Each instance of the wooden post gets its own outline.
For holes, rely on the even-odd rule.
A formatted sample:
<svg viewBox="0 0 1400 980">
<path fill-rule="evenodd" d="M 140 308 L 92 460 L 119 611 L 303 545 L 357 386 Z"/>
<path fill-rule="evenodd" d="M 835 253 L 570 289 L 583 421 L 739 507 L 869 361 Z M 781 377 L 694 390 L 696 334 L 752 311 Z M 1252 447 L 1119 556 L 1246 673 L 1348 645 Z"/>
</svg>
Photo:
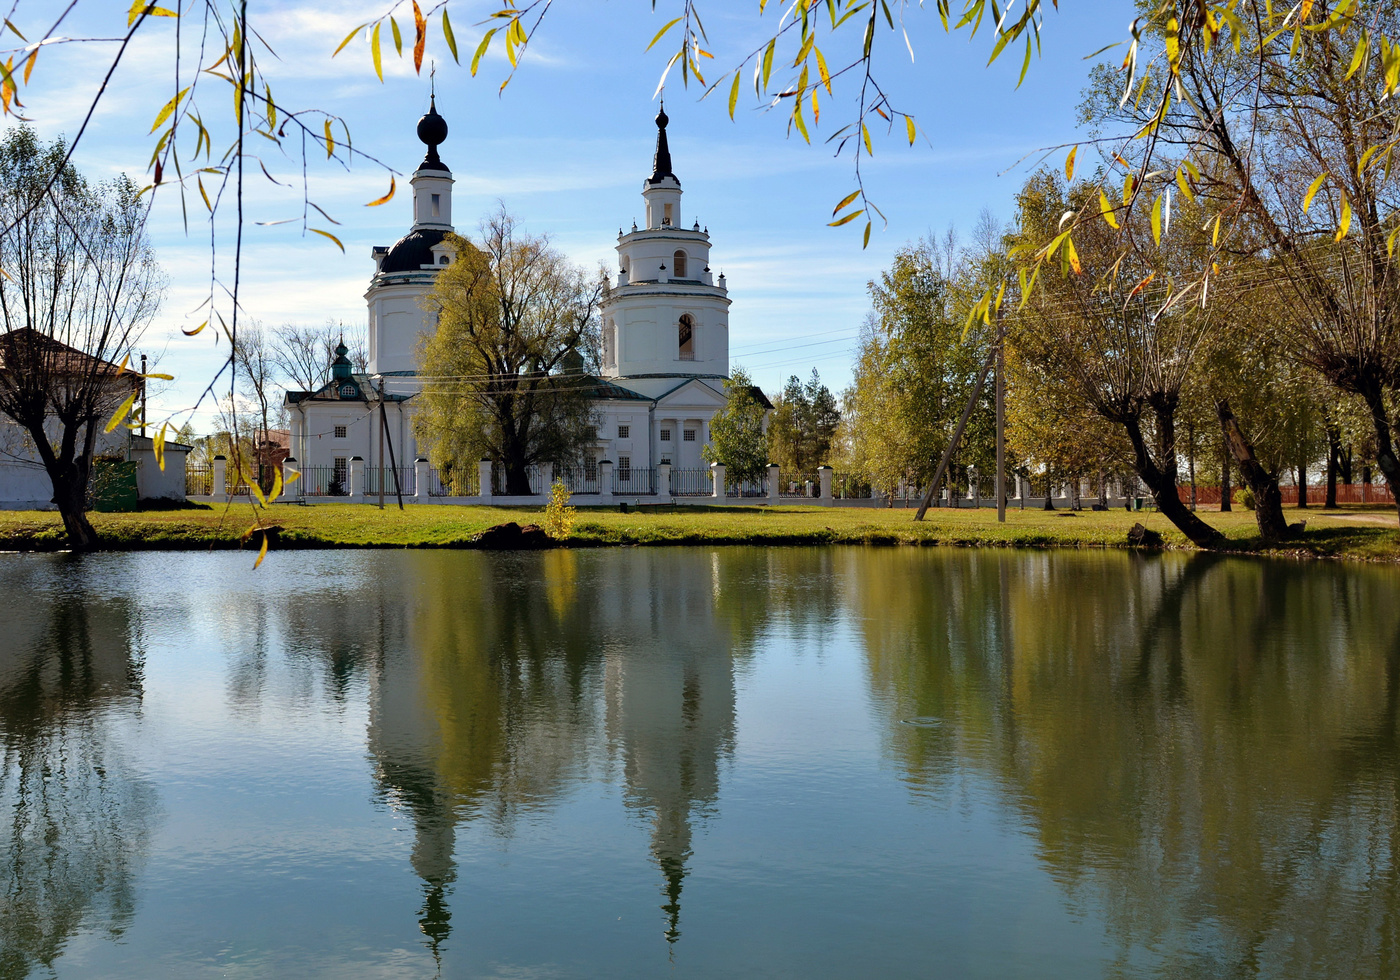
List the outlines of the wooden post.
<svg viewBox="0 0 1400 980">
<path fill-rule="evenodd" d="M 387 435 L 387 418 L 385 408 L 385 397 L 383 389 L 383 377 L 378 375 L 373 380 L 378 382 L 380 426 L 380 447 L 379 508 L 383 511 L 384 503 L 384 488 L 383 469 L 385 441 L 388 440 L 389 458 L 394 479 L 398 504 L 401 512 L 404 508 L 402 490 L 392 445 L 392 438 Z"/>
</svg>

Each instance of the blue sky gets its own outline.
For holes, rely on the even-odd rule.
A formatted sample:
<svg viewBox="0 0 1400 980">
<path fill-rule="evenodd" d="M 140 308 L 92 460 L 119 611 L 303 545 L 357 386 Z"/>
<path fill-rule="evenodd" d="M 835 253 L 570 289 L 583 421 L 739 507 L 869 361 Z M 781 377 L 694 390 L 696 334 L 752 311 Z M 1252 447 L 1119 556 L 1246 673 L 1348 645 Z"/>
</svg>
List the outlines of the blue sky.
<svg viewBox="0 0 1400 980">
<path fill-rule="evenodd" d="M 969 232 L 984 206 L 1005 221 L 1029 165 L 1016 162 L 1030 152 L 1077 138 L 1076 111 L 1088 66 L 1084 56 L 1124 36 L 1129 12 L 1110 21 L 1099 3 L 1047 14 L 1040 57 L 1019 91 L 1020 54 L 1009 52 L 988 68 L 989 36 L 944 35 L 933 6 L 903 8 L 916 59 L 912 64 L 899 35 L 881 31 L 885 82 L 896 106 L 914 113 L 927 138 L 911 149 L 900 135 L 877 139 L 875 156 L 863 164 L 869 190 L 890 220 L 862 251 L 858 222 L 840 230 L 826 227 L 834 203 L 854 189 L 850 156 L 834 159 L 824 140 L 851 103 L 830 99 L 811 147 L 785 132 L 785 115 L 741 97 L 735 121 L 729 121 L 722 93 L 702 103 L 673 76 L 666 89 L 673 164 L 685 190 L 684 212 L 711 230 L 713 267 L 726 273 L 730 290 L 732 363 L 746 366 L 767 391 L 816 368 L 835 391 L 849 383 L 854 339 L 868 308 L 866 284 L 906 241 L 953 226 Z M 499 51 L 486 58 L 476 79 L 452 62 L 436 31 L 427 53 L 437 61 L 438 106 L 452 130 L 441 151 L 455 175 L 454 218 L 463 232 L 500 199 L 531 232 L 546 233 L 579 264 L 613 263 L 616 231 L 641 215 L 640 181 L 650 172 L 657 81 L 671 50 L 668 40 L 645 52 L 653 33 L 675 14 L 669 2 L 577 0 L 556 3 L 510 85 L 497 96 L 508 66 Z M 295 224 L 246 227 L 242 288 L 247 311 L 265 324 L 335 320 L 362 327 L 371 246 L 392 244 L 410 225 L 406 178 L 393 202 L 365 208 L 388 188 L 384 170 L 359 161 L 349 170 L 323 163 L 309 170 L 310 197 L 337 219 L 346 254 Z M 249 13 L 281 57 L 260 56 L 280 104 L 323 107 L 344 117 L 357 147 L 405 175 L 423 155 L 413 127 L 428 103 L 428 80 L 389 53 L 382 85 L 374 75 L 365 42 L 355 41 L 333 61 L 329 55 L 351 27 L 385 9 L 373 4 L 253 1 Z M 171 284 L 161 316 L 142 346 L 179 380 L 159 394 L 159 407 L 173 412 L 191 404 L 224 354 L 209 333 L 185 339 L 178 329 L 201 322 L 210 266 L 209 230 L 195 196 L 186 234 L 178 195 L 167 189 L 157 200 L 151 232 Z M 126 171 L 144 183 L 153 113 L 172 92 L 171 21 L 164 18 L 134 44 L 75 157 L 78 167 L 96 178 Z M 24 100 L 42 138 L 75 133 L 112 45 L 46 47 Z M 761 20 L 754 0 L 709 0 L 702 5 L 716 66 L 736 64 L 776 24 L 775 3 Z M 274 187 L 259 175 L 249 178 L 247 220 L 272 221 L 301 215 L 300 189 Z M 111 37 L 126 23 L 120 4 L 94 2 L 80 5 L 66 33 Z M 492 3 L 453 1 L 453 21 L 464 60 L 473 51 Z M 301 164 L 268 142 L 261 159 L 276 178 L 299 183 Z M 230 115 L 227 96 L 210 87 L 201 98 L 206 116 Z M 26 7 L 30 30 L 50 4 Z"/>
</svg>

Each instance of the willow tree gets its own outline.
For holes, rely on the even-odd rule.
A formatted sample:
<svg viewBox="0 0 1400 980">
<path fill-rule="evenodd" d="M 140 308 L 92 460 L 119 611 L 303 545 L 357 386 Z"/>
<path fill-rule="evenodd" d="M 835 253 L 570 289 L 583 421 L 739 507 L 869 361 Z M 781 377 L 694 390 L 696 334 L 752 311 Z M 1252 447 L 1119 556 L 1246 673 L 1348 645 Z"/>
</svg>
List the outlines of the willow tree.
<svg viewBox="0 0 1400 980">
<path fill-rule="evenodd" d="M 1120 75 L 1100 67 L 1086 107 L 1105 152 L 1105 179 L 1076 216 L 1073 234 L 1099 220 L 1118 224 L 1126 211 L 1165 227 L 1174 208 L 1187 201 L 1203 211 L 1211 245 L 1190 275 L 1177 278 L 1176 288 L 1203 305 L 1233 281 L 1246 280 L 1278 292 L 1270 340 L 1282 353 L 1315 370 L 1340 392 L 1360 398 L 1368 408 L 1380 467 L 1394 489 L 1400 477 L 1395 445 L 1399 422 L 1392 403 L 1400 387 L 1400 271 L 1394 251 L 1400 219 L 1395 210 L 1400 181 L 1392 162 L 1400 139 L 1400 112 L 1393 99 L 1400 80 L 1392 38 L 1400 22 L 1400 7 L 1392 2 L 1363 5 L 1357 0 L 1274 6 L 1263 0 L 1243 0 L 1221 8 L 1202 3 L 1166 4 L 1140 23 Z"/>
<path fill-rule="evenodd" d="M 415 423 L 416 436 L 440 470 L 467 466 L 488 458 L 503 469 L 507 495 L 530 495 L 529 468 L 542 463 L 571 465 L 597 436 L 592 401 L 601 383 L 584 370 L 596 361 L 600 337 L 597 312 L 604 284 L 552 247 L 547 237 L 526 235 L 503 208 L 483 221 L 476 238 L 447 237 L 456 254 L 452 263 L 441 271 L 428 301 L 438 320 L 436 332 L 422 341 L 419 351 L 420 372 L 425 385 Z"/>
<path fill-rule="evenodd" d="M 1040 289 L 1026 291 L 1026 312 L 1018 319 L 1013 339 L 1020 356 L 1056 377 L 1069 378 L 1082 401 L 1123 431 L 1131 447 L 1135 471 L 1150 491 L 1161 513 L 1197 545 L 1210 546 L 1223 537 L 1181 502 L 1178 489 L 1179 455 L 1177 413 L 1189 372 L 1209 333 L 1210 315 L 1191 304 L 1164 305 L 1151 284 L 1159 275 L 1166 282 L 1175 268 L 1198 260 L 1190 248 L 1166 247 L 1143 227 L 1124 229 L 1140 236 L 1133 250 L 1120 254 L 1113 230 L 1104 224 L 1087 227 L 1079 236 L 1079 247 L 1061 251 L 1061 262 L 1040 268 Z M 1058 221 L 1072 206 L 1073 197 L 1091 193 L 1085 186 L 1066 192 L 1057 178 L 1045 173 L 1029 181 L 1019 198 L 1021 250 L 1031 252 L 1057 235 Z"/>
<path fill-rule="evenodd" d="M 133 184 L 123 177 L 98 186 L 87 182 L 67 160 L 67 149 L 62 141 L 43 147 L 31 129 L 12 130 L 0 143 L 0 358 L 0 411 L 22 429 L 49 478 L 70 546 L 77 551 L 96 547 L 97 535 L 86 516 L 93 457 L 104 428 L 112 429 L 134 404 L 143 379 L 125 366 L 134 344 L 157 312 L 164 283 L 145 232 L 146 211 Z"/>
</svg>

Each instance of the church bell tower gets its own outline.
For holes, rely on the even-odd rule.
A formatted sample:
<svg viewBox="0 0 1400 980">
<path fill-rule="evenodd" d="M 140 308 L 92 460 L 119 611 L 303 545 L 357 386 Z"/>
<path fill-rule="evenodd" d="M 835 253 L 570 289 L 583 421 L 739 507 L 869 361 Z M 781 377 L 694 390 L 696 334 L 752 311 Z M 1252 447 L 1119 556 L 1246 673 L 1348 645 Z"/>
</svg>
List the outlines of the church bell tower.
<svg viewBox="0 0 1400 980">
<path fill-rule="evenodd" d="M 726 378 L 729 371 L 728 310 L 730 303 L 723 274 L 716 279 L 710 267 L 710 236 L 696 220 L 689 229 L 683 226 L 681 184 L 673 170 L 667 135 L 668 118 L 663 107 L 655 119 L 658 131 L 652 173 L 642 184 L 645 226 L 619 235 L 617 247 L 619 272 L 601 306 L 603 325 L 603 377 L 624 379 L 684 377 Z"/>
<path fill-rule="evenodd" d="M 430 98 L 430 110 L 417 122 L 417 136 L 427 147 L 427 153 L 410 179 L 413 195 L 413 223 L 409 232 L 391 247 L 375 246 L 371 252 L 377 268 L 365 296 L 368 309 L 369 341 L 369 374 L 411 375 L 416 371 L 415 353 L 420 335 L 436 330 L 434 316 L 423 308 L 422 301 L 431 291 L 438 272 L 455 258 L 455 251 L 444 240 L 452 231 L 452 173 L 440 157 L 437 149 L 448 137 L 448 125 L 435 108 L 435 95 Z"/>
</svg>

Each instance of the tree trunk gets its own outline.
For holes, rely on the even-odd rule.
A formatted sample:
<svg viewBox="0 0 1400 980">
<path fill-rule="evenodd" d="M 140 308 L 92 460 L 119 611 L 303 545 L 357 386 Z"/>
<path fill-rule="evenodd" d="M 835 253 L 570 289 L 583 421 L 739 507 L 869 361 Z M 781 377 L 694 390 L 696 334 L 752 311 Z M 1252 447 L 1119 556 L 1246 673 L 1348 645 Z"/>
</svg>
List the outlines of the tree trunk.
<svg viewBox="0 0 1400 980">
<path fill-rule="evenodd" d="M 49 477 L 53 492 L 53 498 L 64 524 L 69 546 L 75 553 L 95 550 L 99 543 L 99 536 L 86 517 L 90 465 L 96 441 L 96 421 L 87 420 L 80 449 L 77 430 L 85 424 L 82 420 L 60 419 L 62 432 L 56 452 L 44 427 L 44 417 L 40 418 L 25 426 Z"/>
<path fill-rule="evenodd" d="M 1132 417 L 1123 421 L 1133 447 L 1137 474 L 1152 493 L 1160 512 L 1200 548 L 1212 547 L 1222 539 L 1223 535 L 1200 519 L 1181 502 L 1175 478 L 1174 445 L 1174 433 L 1170 412 L 1158 410 L 1158 424 L 1161 431 L 1163 466 L 1159 468 L 1153 461 L 1142 432 L 1139 419 Z"/>
<path fill-rule="evenodd" d="M 54 502 L 57 506 L 64 526 L 70 548 L 76 552 L 86 552 L 96 550 L 100 538 L 86 516 L 86 479 L 79 482 L 73 468 L 69 467 L 69 472 L 63 475 L 51 474 L 54 491 Z"/>
<path fill-rule="evenodd" d="M 1229 449 L 1226 443 L 1222 442 L 1221 453 L 1221 501 L 1220 508 L 1221 512 L 1232 512 L 1232 492 Z"/>
<path fill-rule="evenodd" d="M 1325 427 L 1328 443 L 1328 455 L 1326 473 L 1324 509 L 1334 509 L 1338 508 L 1337 497 L 1337 480 L 1340 467 L 1340 433 L 1334 424 L 1328 422 Z"/>
<path fill-rule="evenodd" d="M 1051 469 L 1047 464 L 1046 471 L 1046 495 L 1043 506 L 1043 509 L 1047 511 L 1054 511 L 1055 509 L 1053 502 L 1053 478 Z"/>
<path fill-rule="evenodd" d="M 1392 493 L 1397 509 L 1400 515 L 1400 493 L 1395 492 L 1400 485 L 1400 463 L 1395 454 L 1384 393 L 1377 389 L 1369 390 L 1363 395 L 1369 408 L 1377 443 L 1376 460 Z"/>
<path fill-rule="evenodd" d="M 1256 521 L 1262 538 L 1266 541 L 1273 542 L 1285 540 L 1289 533 L 1287 523 L 1283 515 L 1277 477 L 1267 472 L 1257 460 L 1252 446 L 1245 437 L 1226 399 L 1217 401 L 1217 415 L 1221 422 L 1224 439 L 1239 467 L 1243 478 L 1254 496 Z"/>
<path fill-rule="evenodd" d="M 1197 508 L 1197 489 L 1196 472 L 1194 462 L 1194 424 L 1188 421 L 1188 452 L 1187 456 L 1190 493 L 1190 510 L 1194 512 Z"/>
<path fill-rule="evenodd" d="M 1307 489 L 1307 465 L 1305 459 L 1300 456 L 1297 468 L 1298 504 L 1300 508 L 1308 508 Z"/>
</svg>

